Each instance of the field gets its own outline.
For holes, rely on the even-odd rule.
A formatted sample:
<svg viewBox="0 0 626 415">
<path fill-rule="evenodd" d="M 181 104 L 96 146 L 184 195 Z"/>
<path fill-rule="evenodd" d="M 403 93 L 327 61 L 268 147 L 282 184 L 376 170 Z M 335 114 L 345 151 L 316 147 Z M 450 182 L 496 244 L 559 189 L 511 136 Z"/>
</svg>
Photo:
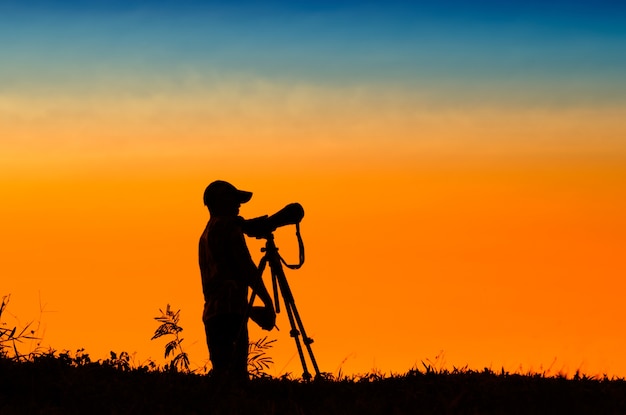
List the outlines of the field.
<svg viewBox="0 0 626 415">
<path fill-rule="evenodd" d="M 135 365 L 128 353 L 111 353 L 109 358 L 95 361 L 82 349 L 75 352 L 38 349 L 30 354 L 21 354 L 16 346 L 23 340 L 38 339 L 29 325 L 18 330 L 3 323 L 1 318 L 8 301 L 6 296 L 0 304 L 0 415 L 63 415 L 86 414 L 94 415 L 171 414 L 422 414 L 626 414 L 626 380 L 590 377 L 577 373 L 571 378 L 541 374 L 496 373 L 488 369 L 477 371 L 466 368 L 449 370 L 435 367 L 430 361 L 420 369 L 413 369 L 402 375 L 385 375 L 378 373 L 355 376 L 334 376 L 326 374 L 309 382 L 286 375 L 280 378 L 270 377 L 263 372 L 272 362 L 269 352 L 273 343 L 265 338 L 250 344 L 248 367 L 252 378 L 245 384 L 226 384 L 208 374 L 191 371 L 178 334 L 183 330 L 178 324 L 179 312 L 168 307 L 155 319 L 160 323 L 152 339 L 167 339 L 165 350 L 169 363 L 161 367 L 152 362 Z"/>
<path fill-rule="evenodd" d="M 270 414 L 626 414 L 626 382 L 622 379 L 598 379 L 577 375 L 572 378 L 514 374 L 470 370 L 438 371 L 425 366 L 423 370 L 412 370 L 403 375 L 389 376 L 374 374 L 336 379 L 330 378 L 306 382 L 297 379 L 260 377 L 253 378 L 245 385 L 226 385 L 218 383 L 210 376 L 148 366 L 131 367 L 127 355 L 112 353 L 110 359 L 92 362 L 86 354 L 79 352 L 72 355 L 65 353 L 45 353 L 27 360 L 0 358 L 0 415 L 23 414 Z"/>
</svg>

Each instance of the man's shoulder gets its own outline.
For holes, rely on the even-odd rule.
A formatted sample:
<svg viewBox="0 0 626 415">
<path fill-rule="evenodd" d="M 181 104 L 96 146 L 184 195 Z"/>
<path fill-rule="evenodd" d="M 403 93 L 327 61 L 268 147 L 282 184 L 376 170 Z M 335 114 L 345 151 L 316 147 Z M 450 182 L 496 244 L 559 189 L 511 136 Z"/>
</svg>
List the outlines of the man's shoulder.
<svg viewBox="0 0 626 415">
<path fill-rule="evenodd" d="M 215 217 L 211 217 L 208 223 L 210 227 L 211 226 L 222 226 L 226 227 L 230 226 L 235 227 L 240 227 L 244 220 L 241 216 L 217 216 Z"/>
<path fill-rule="evenodd" d="M 209 221 L 205 230 L 203 234 L 214 233 L 241 233 L 241 226 L 243 222 L 243 218 L 239 217 L 229 216 L 220 216 L 216 217 L 212 217 Z"/>
</svg>

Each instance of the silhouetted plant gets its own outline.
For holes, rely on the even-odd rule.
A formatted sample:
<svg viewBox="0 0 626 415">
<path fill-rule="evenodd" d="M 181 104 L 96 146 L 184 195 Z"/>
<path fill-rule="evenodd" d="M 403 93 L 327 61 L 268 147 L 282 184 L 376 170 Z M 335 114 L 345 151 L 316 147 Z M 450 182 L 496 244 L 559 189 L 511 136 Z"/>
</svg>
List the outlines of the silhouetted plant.
<svg viewBox="0 0 626 415">
<path fill-rule="evenodd" d="M 156 330 L 151 340 L 166 336 L 173 336 L 173 339 L 166 343 L 164 356 L 165 355 L 166 360 L 171 354 L 172 356 L 170 363 L 165 365 L 165 369 L 174 371 L 181 370 L 186 372 L 190 372 L 188 355 L 184 351 L 182 347 L 182 341 L 185 340 L 178 335 L 184 330 L 179 324 L 180 310 L 173 311 L 168 303 L 165 312 L 159 308 L 161 316 L 153 318 L 162 323 Z"/>
<path fill-rule="evenodd" d="M 83 348 L 79 349 L 74 353 L 68 350 L 58 351 L 50 347 L 47 351 L 39 353 L 31 358 L 30 360 L 37 363 L 41 363 L 47 361 L 54 361 L 63 366 L 76 367 L 84 367 L 93 364 L 99 365 L 101 361 L 95 362 L 92 361 L 89 355 Z"/>
<path fill-rule="evenodd" d="M 271 348 L 276 340 L 274 339 L 268 341 L 267 336 L 254 342 L 249 342 L 249 348 L 247 364 L 250 375 L 254 378 L 260 378 L 269 376 L 263 371 L 268 368 L 274 363 L 271 357 L 267 355 L 267 351 Z"/>
<path fill-rule="evenodd" d="M 32 322 L 28 323 L 24 328 L 18 330 L 17 325 L 11 328 L 6 326 L 6 323 L 2 321 L 2 316 L 5 311 L 10 299 L 10 295 L 2 296 L 2 301 L 0 305 L 0 357 L 5 358 L 12 358 L 16 360 L 20 360 L 24 357 L 18 352 L 17 343 L 20 343 L 24 340 L 35 340 L 39 339 L 35 335 L 35 330 L 30 329 Z M 12 349 L 13 353 L 11 357 L 9 350 Z"/>
<path fill-rule="evenodd" d="M 71 361 L 73 366 L 84 366 L 88 365 L 92 363 L 92 361 L 88 353 L 86 353 L 84 348 L 82 348 L 77 350 L 73 357 L 71 356 L 69 352 L 64 352 L 66 356 L 68 356 L 69 360 Z"/>
<path fill-rule="evenodd" d="M 111 350 L 110 353 L 110 358 L 102 361 L 102 365 L 111 367 L 118 370 L 125 371 L 129 371 L 132 369 L 130 361 L 130 356 L 128 352 L 122 351 L 119 355 Z"/>
<path fill-rule="evenodd" d="M 184 330 L 179 323 L 180 317 L 180 309 L 174 312 L 168 303 L 165 311 L 159 309 L 161 316 L 155 317 L 161 324 L 155 331 L 151 339 L 152 340 L 165 336 L 169 336 L 174 338 L 165 344 L 165 351 L 164 355 L 166 359 L 171 355 L 171 361 L 163 367 L 166 370 L 181 370 L 185 372 L 194 372 L 189 368 L 190 364 L 188 356 L 184 351 L 181 344 L 183 340 L 178 334 Z M 268 375 L 264 371 L 274 363 L 271 357 L 267 355 L 267 351 L 271 348 L 276 340 L 268 340 L 267 336 L 254 342 L 249 342 L 249 348 L 247 364 L 250 375 L 255 378 L 267 377 Z"/>
<path fill-rule="evenodd" d="M 421 361 L 422 365 L 426 371 L 426 373 L 439 374 L 446 374 L 449 372 L 445 367 L 446 362 L 445 361 L 445 357 L 443 349 L 434 358 L 434 360 L 427 358 L 425 362 Z M 455 371 L 458 371 L 458 368 L 454 368 Z"/>
</svg>

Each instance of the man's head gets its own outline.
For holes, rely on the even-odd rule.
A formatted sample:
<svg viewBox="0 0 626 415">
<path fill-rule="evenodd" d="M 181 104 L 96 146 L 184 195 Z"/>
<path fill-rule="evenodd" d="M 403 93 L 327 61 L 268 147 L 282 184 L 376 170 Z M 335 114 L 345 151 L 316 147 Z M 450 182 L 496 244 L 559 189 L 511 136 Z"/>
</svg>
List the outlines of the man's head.
<svg viewBox="0 0 626 415">
<path fill-rule="evenodd" d="M 234 186 L 226 181 L 216 180 L 207 186 L 204 192 L 203 200 L 211 214 L 222 215 L 238 215 L 240 205 L 250 200 L 252 196 L 251 192 L 239 190 Z"/>
</svg>

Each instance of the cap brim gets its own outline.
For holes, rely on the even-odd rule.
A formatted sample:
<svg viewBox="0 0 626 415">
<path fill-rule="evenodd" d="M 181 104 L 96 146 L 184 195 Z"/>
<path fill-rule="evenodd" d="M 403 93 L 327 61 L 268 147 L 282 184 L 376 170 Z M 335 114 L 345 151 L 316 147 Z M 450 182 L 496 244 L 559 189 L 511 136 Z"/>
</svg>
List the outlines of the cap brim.
<svg viewBox="0 0 626 415">
<path fill-rule="evenodd" d="M 252 192 L 251 192 L 239 190 L 237 192 L 238 199 L 240 203 L 244 203 L 248 202 L 251 198 L 252 196 Z"/>
</svg>

